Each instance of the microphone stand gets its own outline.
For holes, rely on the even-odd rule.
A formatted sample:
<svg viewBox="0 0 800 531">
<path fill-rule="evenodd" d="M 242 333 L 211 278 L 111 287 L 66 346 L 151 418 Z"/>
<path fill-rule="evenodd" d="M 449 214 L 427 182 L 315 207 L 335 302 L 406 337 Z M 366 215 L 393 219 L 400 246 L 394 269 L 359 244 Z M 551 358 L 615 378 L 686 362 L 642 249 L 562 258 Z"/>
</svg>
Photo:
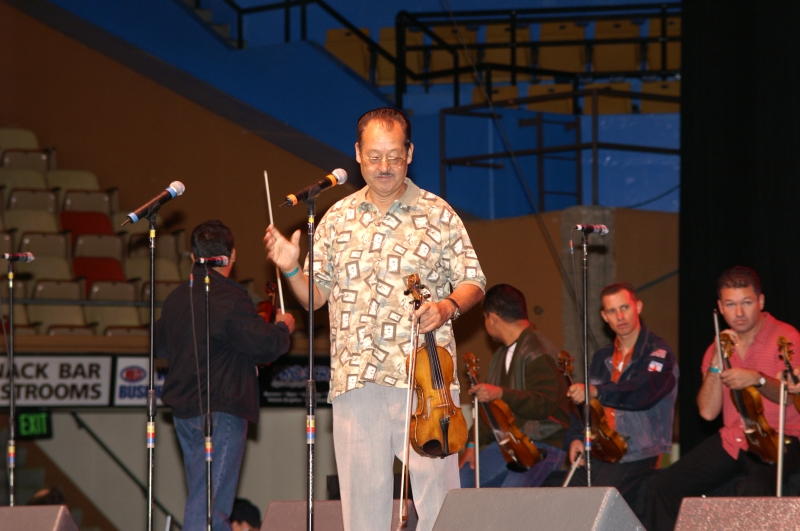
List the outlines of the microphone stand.
<svg viewBox="0 0 800 531">
<path fill-rule="evenodd" d="M 779 418 L 778 445 L 777 470 L 776 479 L 777 483 L 776 488 L 776 494 L 779 499 L 783 495 L 782 491 L 784 470 L 784 461 L 785 433 L 786 408 L 787 396 L 786 382 L 789 377 L 788 370 L 784 370 L 781 378 L 780 385 Z"/>
<path fill-rule="evenodd" d="M 212 485 L 212 466 L 213 446 L 212 439 L 213 431 L 212 414 L 210 410 L 210 282 L 209 267 L 207 261 L 204 264 L 205 275 L 204 279 L 205 299 L 206 343 L 206 386 L 207 404 L 204 429 L 205 441 L 206 481 L 206 531 L 212 531 L 212 510 L 213 506 Z"/>
<path fill-rule="evenodd" d="M 8 266 L 9 310 L 9 330 L 10 339 L 8 349 L 9 393 L 9 430 L 7 452 L 7 467 L 9 498 L 9 507 L 15 506 L 15 461 L 16 457 L 15 436 L 15 413 L 16 404 L 14 371 L 14 297 L 13 293 L 14 281 L 14 262 L 9 259 Z"/>
<path fill-rule="evenodd" d="M 314 379 L 314 359 L 313 354 L 314 320 L 314 241 L 316 206 L 316 197 L 321 191 L 320 189 L 316 194 L 306 199 L 308 223 L 308 243 L 309 247 L 308 256 L 309 272 L 308 295 L 308 325 L 309 343 L 308 376 L 305 395 L 307 411 L 306 426 L 307 461 L 307 531 L 313 531 L 314 523 L 314 464 L 315 442 L 315 413 L 317 398 L 317 391 Z"/>
<path fill-rule="evenodd" d="M 590 399 L 589 365 L 588 352 L 588 298 L 587 294 L 588 284 L 588 235 L 582 231 L 583 267 L 583 335 L 582 339 L 584 370 L 584 389 L 585 393 L 584 410 L 584 431 L 585 435 L 584 444 L 584 456 L 587 480 L 587 486 L 591 488 L 591 422 Z"/>
<path fill-rule="evenodd" d="M 147 531 L 153 531 L 154 475 L 155 429 L 155 420 L 157 413 L 157 399 L 155 389 L 154 364 L 155 313 L 155 258 L 156 236 L 156 219 L 159 208 L 155 206 L 146 216 L 149 222 L 150 275 L 149 336 L 149 384 L 146 402 L 147 415 L 146 438 L 146 444 L 148 452 L 147 514 Z"/>
</svg>

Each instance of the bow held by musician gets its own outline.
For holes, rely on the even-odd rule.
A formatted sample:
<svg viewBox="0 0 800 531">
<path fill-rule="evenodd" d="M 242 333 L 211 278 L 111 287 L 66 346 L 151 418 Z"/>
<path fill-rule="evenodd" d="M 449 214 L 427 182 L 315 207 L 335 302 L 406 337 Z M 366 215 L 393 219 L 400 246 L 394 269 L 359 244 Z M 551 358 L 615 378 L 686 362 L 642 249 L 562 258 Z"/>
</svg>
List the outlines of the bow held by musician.
<svg viewBox="0 0 800 531">
<path fill-rule="evenodd" d="M 606 286 L 600 293 L 602 307 L 601 316 L 615 334 L 615 341 L 594 353 L 589 370 L 590 386 L 590 397 L 598 400 L 603 408 L 608 425 L 626 440 L 627 449 L 620 461 L 609 463 L 596 459 L 592 460 L 592 486 L 615 486 L 632 507 L 637 507 L 635 498 L 638 483 L 648 471 L 656 468 L 661 454 L 671 450 L 674 408 L 677 392 L 678 367 L 672 350 L 666 342 L 641 323 L 640 316 L 643 306 L 632 285 L 625 281 Z M 574 413 L 564 442 L 570 453 L 570 462 L 575 462 L 583 448 L 583 423 Z M 584 401 L 584 385 L 580 383 L 571 386 L 568 392 L 571 399 L 581 408 Z M 570 486 L 587 484 L 585 469 L 580 468 L 573 477 Z"/>
<path fill-rule="evenodd" d="M 504 446 L 511 435 L 504 432 L 498 437 L 497 419 L 490 418 L 488 425 L 482 415 L 479 423 L 480 475 L 481 487 L 539 487 L 548 476 L 564 462 L 566 454 L 561 448 L 563 435 L 569 422 L 569 400 L 566 395 L 566 379 L 559 373 L 556 357 L 559 350 L 528 319 L 526 300 L 522 292 L 505 283 L 488 289 L 483 304 L 484 322 L 487 334 L 501 345 L 492 356 L 486 383 L 478 383 L 469 390 L 470 394 L 476 396 L 481 404 L 488 404 L 500 399 L 510 410 L 516 427 L 533 442 L 541 455 L 541 460 L 526 470 L 520 470 L 508 461 Z M 461 487 L 475 487 L 475 448 L 467 447 L 460 459 Z"/>
<path fill-rule="evenodd" d="M 284 273 L 294 294 L 303 305 L 308 306 L 309 271 L 313 271 L 315 309 L 327 303 L 331 326 L 331 379 L 329 399 L 333 408 L 333 440 L 342 499 L 344 530 L 351 531 L 390 529 L 392 513 L 393 459 L 402 455 L 405 447 L 406 403 L 408 392 L 406 360 L 411 344 L 411 301 L 404 295 L 406 278 L 416 273 L 429 290 L 431 297 L 414 312 L 420 334 L 434 332 L 435 343 L 449 353 L 455 366 L 455 346 L 452 321 L 482 299 L 486 280 L 461 219 L 444 200 L 416 186 L 406 175 L 414 154 L 409 119 L 401 112 L 387 107 L 367 112 L 358 120 L 355 153 L 367 186 L 337 202 L 320 220 L 314 246 L 315 264 L 299 269 L 299 230 L 287 241 L 274 226 L 268 227 L 264 240 L 268 256 Z M 432 459 L 411 451 L 409 461 L 415 505 L 419 518 L 417 530 L 431 531 L 447 492 L 459 486 L 456 454 Z M 449 391 L 458 407 L 457 377 Z"/>
<path fill-rule="evenodd" d="M 774 496 L 776 492 L 776 465 L 765 462 L 763 457 L 755 454 L 743 427 L 747 423 L 761 432 L 761 426 L 738 409 L 734 401 L 738 393 L 751 392 L 760 395 L 764 422 L 777 431 L 779 418 L 780 382 L 774 378 L 785 366 L 779 355 L 778 338 L 783 336 L 796 345 L 800 336 L 795 328 L 776 319 L 763 310 L 765 299 L 757 273 L 750 268 L 737 266 L 725 271 L 717 282 L 718 308 L 730 329 L 724 331 L 733 341 L 729 368 L 722 365 L 716 341 L 707 348 L 702 363 L 703 382 L 697 397 L 700 414 L 705 420 L 714 420 L 722 412 L 724 425 L 718 432 L 705 440 L 657 476 L 653 484 L 648 514 L 644 522 L 649 531 L 672 531 L 683 497 L 705 495 L 743 473 L 747 477 L 737 485 L 735 494 L 742 496 Z M 784 471 L 788 473 L 800 467 L 800 415 L 790 400 L 786 409 L 786 433 L 788 441 L 784 458 Z"/>
</svg>

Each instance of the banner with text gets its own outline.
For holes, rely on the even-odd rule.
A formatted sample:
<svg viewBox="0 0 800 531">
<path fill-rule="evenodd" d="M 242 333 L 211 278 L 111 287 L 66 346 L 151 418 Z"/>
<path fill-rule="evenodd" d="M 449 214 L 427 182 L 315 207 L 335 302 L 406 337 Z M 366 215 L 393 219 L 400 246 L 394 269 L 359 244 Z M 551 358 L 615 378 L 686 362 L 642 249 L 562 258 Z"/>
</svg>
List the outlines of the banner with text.
<svg viewBox="0 0 800 531">
<path fill-rule="evenodd" d="M 146 406 L 146 399 L 149 386 L 149 358 L 145 356 L 138 357 L 126 356 L 117 356 L 113 406 Z M 155 380 L 154 385 L 156 393 L 158 406 L 163 406 L 161 399 L 161 392 L 167 371 L 166 367 L 161 369 L 155 369 Z"/>
<path fill-rule="evenodd" d="M 112 356 L 71 356 L 67 355 L 39 356 L 17 355 L 14 361 L 15 396 L 17 406 L 44 406 L 55 407 L 78 406 L 109 406 L 111 401 Z M 0 358 L 0 406 L 7 406 L 9 402 L 10 388 L 9 379 L 10 373 L 7 358 Z"/>
</svg>

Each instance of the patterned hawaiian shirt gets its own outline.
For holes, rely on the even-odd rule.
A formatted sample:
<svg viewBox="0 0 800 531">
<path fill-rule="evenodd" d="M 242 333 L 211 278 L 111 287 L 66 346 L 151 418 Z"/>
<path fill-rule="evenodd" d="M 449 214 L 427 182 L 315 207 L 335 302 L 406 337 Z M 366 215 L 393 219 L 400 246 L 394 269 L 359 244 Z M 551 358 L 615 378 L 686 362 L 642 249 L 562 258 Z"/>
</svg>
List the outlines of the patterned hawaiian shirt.
<svg viewBox="0 0 800 531">
<path fill-rule="evenodd" d="M 414 300 L 405 294 L 408 276 L 416 273 L 434 301 L 441 301 L 462 283 L 474 284 L 484 291 L 486 281 L 462 221 L 444 200 L 421 189 L 406 177 L 407 191 L 391 205 L 385 216 L 366 198 L 367 186 L 336 203 L 322 218 L 315 235 L 313 270 L 315 285 L 326 296 L 329 305 L 331 354 L 331 380 L 329 401 L 346 392 L 370 382 L 407 389 L 406 359 L 411 347 L 411 324 L 409 316 Z M 450 352 L 455 363 L 456 353 L 451 321 L 447 322 L 435 331 L 436 343 Z M 459 380 L 454 376 L 454 390 Z M 304 269 L 308 273 L 308 257 Z"/>
</svg>

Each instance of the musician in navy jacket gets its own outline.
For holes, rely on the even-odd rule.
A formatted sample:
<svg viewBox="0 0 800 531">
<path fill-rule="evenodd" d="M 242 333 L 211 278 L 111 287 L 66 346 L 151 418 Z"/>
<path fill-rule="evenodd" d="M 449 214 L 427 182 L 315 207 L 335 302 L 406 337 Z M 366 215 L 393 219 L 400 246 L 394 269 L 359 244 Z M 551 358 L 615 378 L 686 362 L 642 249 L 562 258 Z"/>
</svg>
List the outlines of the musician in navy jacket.
<svg viewBox="0 0 800 531">
<path fill-rule="evenodd" d="M 596 398 L 603 407 L 609 426 L 617 431 L 627 442 L 627 451 L 620 461 L 612 464 L 592 458 L 592 486 L 614 486 L 634 506 L 632 495 L 638 482 L 648 471 L 656 467 L 662 453 L 671 451 L 674 408 L 677 392 L 678 367 L 672 350 L 668 344 L 641 323 L 640 316 L 643 306 L 631 284 L 623 282 L 607 286 L 601 292 L 602 316 L 616 336 L 613 342 L 594 353 L 589 370 L 591 398 Z M 564 441 L 571 462 L 583 455 L 583 422 L 573 414 Z M 567 393 L 580 408 L 584 401 L 584 385 L 580 383 L 572 385 Z M 581 467 L 570 482 L 570 486 L 587 484 L 585 470 Z"/>
</svg>

